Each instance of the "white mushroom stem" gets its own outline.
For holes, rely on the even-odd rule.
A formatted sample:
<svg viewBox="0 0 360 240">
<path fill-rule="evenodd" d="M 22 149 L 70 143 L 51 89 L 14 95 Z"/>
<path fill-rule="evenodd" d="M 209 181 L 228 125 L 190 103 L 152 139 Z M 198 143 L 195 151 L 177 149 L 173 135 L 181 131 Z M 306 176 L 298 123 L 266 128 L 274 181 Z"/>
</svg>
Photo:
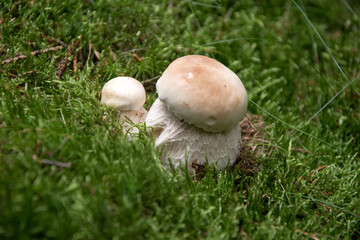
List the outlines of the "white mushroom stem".
<svg viewBox="0 0 360 240">
<path fill-rule="evenodd" d="M 132 126 L 131 122 L 135 124 L 140 124 L 145 122 L 148 112 L 143 108 L 138 109 L 140 110 L 125 110 L 121 111 L 121 115 L 120 119 L 122 123 L 124 128 L 124 132 L 128 131 L 128 129 L 130 133 L 139 133 L 138 128 Z"/>
<path fill-rule="evenodd" d="M 121 111 L 121 119 L 126 121 L 128 117 L 133 123 L 137 124 L 138 123 L 145 122 L 147 114 L 147 111 L 143 108 L 138 109 L 140 110 L 127 110 Z"/>
<path fill-rule="evenodd" d="M 175 168 L 186 165 L 187 160 L 188 171 L 194 171 L 193 163 L 205 165 L 207 161 L 210 165 L 216 164 L 217 169 L 223 169 L 228 165 L 232 165 L 240 154 L 241 134 L 240 125 L 229 131 L 216 133 L 208 132 L 189 124 L 179 119 L 172 113 L 168 110 L 166 105 L 161 100 L 157 99 L 152 106 L 148 113 L 146 120 L 147 127 L 154 127 L 154 136 L 156 139 L 155 145 L 162 150 L 161 160 L 166 167 L 170 168 L 169 160 Z"/>
</svg>

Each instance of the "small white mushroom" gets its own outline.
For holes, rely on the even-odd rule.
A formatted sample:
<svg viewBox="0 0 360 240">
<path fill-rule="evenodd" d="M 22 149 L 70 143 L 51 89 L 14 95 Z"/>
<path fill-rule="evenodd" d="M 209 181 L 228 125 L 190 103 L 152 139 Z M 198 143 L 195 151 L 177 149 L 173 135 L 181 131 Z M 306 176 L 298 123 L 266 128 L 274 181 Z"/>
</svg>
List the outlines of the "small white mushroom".
<svg viewBox="0 0 360 240">
<path fill-rule="evenodd" d="M 145 90 L 143 86 L 140 82 L 133 78 L 129 77 L 117 77 L 107 82 L 104 86 L 102 90 L 101 102 L 106 105 L 113 107 L 121 112 L 120 120 L 123 122 L 124 130 L 128 130 L 131 126 L 128 122 L 129 118 L 134 124 L 145 122 L 147 111 L 143 107 L 146 99 L 146 95 Z M 131 128 L 130 132 L 138 132 L 138 128 Z"/>
<path fill-rule="evenodd" d="M 248 102 L 246 90 L 238 76 L 218 61 L 204 56 L 190 55 L 177 59 L 171 63 L 158 81 L 156 86 L 159 97 L 150 109 L 146 119 L 147 126 L 153 127 L 156 146 L 162 149 L 161 159 L 165 166 L 169 166 L 169 159 L 174 167 L 185 166 L 186 162 L 189 170 L 193 171 L 193 163 L 204 165 L 207 161 L 210 165 L 215 164 L 218 169 L 222 169 L 229 165 L 233 164 L 239 155 L 241 142 L 241 133 L 239 123 L 246 111 Z"/>
</svg>

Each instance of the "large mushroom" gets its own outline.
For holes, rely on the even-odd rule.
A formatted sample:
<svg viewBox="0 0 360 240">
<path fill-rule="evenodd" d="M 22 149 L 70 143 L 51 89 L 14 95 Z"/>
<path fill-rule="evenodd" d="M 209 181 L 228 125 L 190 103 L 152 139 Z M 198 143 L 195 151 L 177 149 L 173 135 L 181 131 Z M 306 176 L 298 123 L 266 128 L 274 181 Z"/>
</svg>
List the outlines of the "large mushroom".
<svg viewBox="0 0 360 240">
<path fill-rule="evenodd" d="M 208 57 L 197 55 L 189 55 L 177 59 L 170 64 L 156 84 L 156 88 L 159 96 L 150 109 L 146 119 L 147 126 L 154 128 L 155 145 L 162 150 L 161 160 L 166 167 L 170 167 L 170 162 L 176 168 L 187 164 L 188 170 L 193 171 L 193 164 L 205 165 L 207 161 L 211 165 L 215 164 L 218 170 L 234 163 L 240 152 L 241 140 L 241 132 L 239 123 L 245 114 L 248 100 L 246 90 L 238 76 L 220 62 Z"/>
<path fill-rule="evenodd" d="M 106 105 L 110 106 L 122 113 L 120 119 L 123 124 L 124 130 L 130 130 L 130 132 L 138 132 L 138 128 L 131 128 L 131 125 L 128 120 L 136 124 L 145 122 L 147 111 L 143 107 L 146 99 L 146 95 L 145 90 L 143 86 L 140 82 L 133 78 L 129 77 L 119 77 L 112 79 L 105 84 L 102 90 L 101 102 Z"/>
</svg>

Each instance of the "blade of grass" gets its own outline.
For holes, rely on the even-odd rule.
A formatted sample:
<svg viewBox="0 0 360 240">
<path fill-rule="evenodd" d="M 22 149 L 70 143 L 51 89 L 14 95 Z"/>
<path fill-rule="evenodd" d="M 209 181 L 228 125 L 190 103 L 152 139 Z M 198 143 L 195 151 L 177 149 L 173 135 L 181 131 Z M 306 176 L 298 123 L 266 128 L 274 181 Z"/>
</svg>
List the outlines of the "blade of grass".
<svg viewBox="0 0 360 240">
<path fill-rule="evenodd" d="M 250 99 L 248 100 L 267 114 L 269 115 L 280 122 L 289 127 L 301 133 L 317 140 L 321 142 L 334 148 L 336 148 L 336 146 L 325 141 L 302 130 L 292 125 L 291 125 L 280 119 L 260 106 Z"/>
<path fill-rule="evenodd" d="M 319 64 L 318 53 L 316 41 L 315 41 L 313 32 L 311 31 L 311 27 L 309 23 L 307 22 L 308 31 L 309 31 L 311 38 L 312 43 L 312 47 L 314 52 L 316 64 Z M 307 14 L 306 9 L 304 5 L 303 0 L 301 0 L 301 4 L 304 10 L 305 14 Z"/>
<path fill-rule="evenodd" d="M 301 194 L 297 194 L 289 192 L 287 193 L 289 194 L 302 197 L 302 198 L 307 199 L 312 201 L 321 203 L 337 209 L 349 214 L 359 219 L 360 219 L 360 215 L 359 215 L 348 210 L 342 207 L 336 205 L 330 202 L 325 201 L 320 199 L 315 198 L 306 196 Z"/>
<path fill-rule="evenodd" d="M 267 39 L 263 38 L 235 38 L 233 39 L 228 39 L 216 41 L 208 43 L 202 44 L 202 46 L 217 45 L 215 44 L 227 43 L 236 41 L 247 40 L 262 40 L 267 41 Z"/>
<path fill-rule="evenodd" d="M 188 4 L 192 13 L 193 13 L 195 18 L 196 22 L 198 28 L 201 29 L 201 26 L 199 21 L 197 17 L 193 7 L 192 5 L 192 1 L 190 0 L 188 0 Z M 215 58 L 215 57 L 212 51 L 210 51 L 211 56 L 214 58 Z M 203 41 L 206 42 L 204 37 L 203 36 Z"/>
<path fill-rule="evenodd" d="M 193 1 L 191 1 L 189 2 L 195 5 L 204 6 L 202 7 L 216 8 L 220 9 L 222 7 L 219 5 L 213 5 L 199 2 Z"/>
<path fill-rule="evenodd" d="M 358 19 L 359 17 L 359 16 L 353 9 L 346 0 L 342 0 L 344 4 L 350 12 L 356 16 Z"/>
<path fill-rule="evenodd" d="M 355 78 L 350 82 L 347 84 L 337 93 L 324 105 L 311 117 L 303 124 L 298 128 L 300 129 L 306 125 L 313 119 L 331 103 L 336 98 L 346 89 L 355 82 L 359 79 L 360 79 L 360 74 L 359 76 Z"/>
<path fill-rule="evenodd" d="M 334 62 L 344 77 L 348 82 L 350 82 L 349 78 L 346 75 L 342 69 L 333 55 L 330 49 L 323 39 L 320 34 L 312 23 L 310 19 L 309 19 L 307 15 L 304 11 L 298 4 L 295 0 L 292 0 L 292 1 L 301 12 L 304 16 L 315 32 L 316 34 L 319 38 L 328 52 Z M 360 97 L 360 93 L 356 87 L 355 90 Z"/>
</svg>

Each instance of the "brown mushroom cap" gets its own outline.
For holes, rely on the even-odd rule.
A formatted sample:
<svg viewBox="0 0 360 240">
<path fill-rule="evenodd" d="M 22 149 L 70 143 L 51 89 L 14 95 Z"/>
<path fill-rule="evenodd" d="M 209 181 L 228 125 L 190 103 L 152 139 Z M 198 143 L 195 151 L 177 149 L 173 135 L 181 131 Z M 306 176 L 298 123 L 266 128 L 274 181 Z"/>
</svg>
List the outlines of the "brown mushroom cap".
<svg viewBox="0 0 360 240">
<path fill-rule="evenodd" d="M 156 86 L 159 97 L 167 106 L 169 110 L 179 118 L 204 130 L 210 132 L 218 132 L 227 131 L 236 127 L 246 112 L 248 99 L 246 90 L 238 76 L 224 65 L 213 59 L 205 56 L 195 55 L 189 55 L 177 59 L 170 64 L 158 81 Z"/>
</svg>

